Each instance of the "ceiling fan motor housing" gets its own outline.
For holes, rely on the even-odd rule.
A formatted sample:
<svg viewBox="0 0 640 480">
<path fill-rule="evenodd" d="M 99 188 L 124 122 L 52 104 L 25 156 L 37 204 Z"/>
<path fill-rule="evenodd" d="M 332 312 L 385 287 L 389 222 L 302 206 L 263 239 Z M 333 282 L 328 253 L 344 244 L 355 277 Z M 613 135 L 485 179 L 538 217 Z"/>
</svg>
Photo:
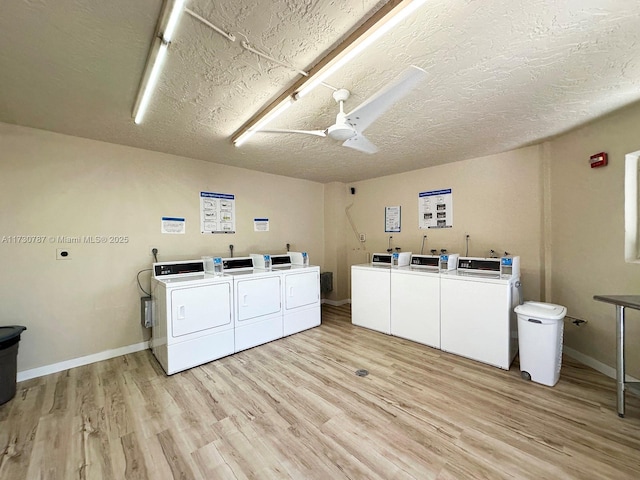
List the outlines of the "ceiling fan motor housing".
<svg viewBox="0 0 640 480">
<path fill-rule="evenodd" d="M 344 111 L 344 101 L 349 98 L 350 92 L 345 89 L 339 89 L 333 93 L 333 98 L 338 104 L 339 102 L 340 110 L 336 117 L 336 121 L 334 125 L 330 126 L 327 130 L 327 135 L 334 140 L 343 141 L 355 136 L 357 133 L 356 129 L 346 121 L 346 115 Z"/>
<path fill-rule="evenodd" d="M 336 123 L 328 128 L 327 135 L 331 138 L 335 140 L 342 141 L 346 140 L 356 135 L 357 133 L 354 127 L 353 127 L 347 123 Z"/>
</svg>

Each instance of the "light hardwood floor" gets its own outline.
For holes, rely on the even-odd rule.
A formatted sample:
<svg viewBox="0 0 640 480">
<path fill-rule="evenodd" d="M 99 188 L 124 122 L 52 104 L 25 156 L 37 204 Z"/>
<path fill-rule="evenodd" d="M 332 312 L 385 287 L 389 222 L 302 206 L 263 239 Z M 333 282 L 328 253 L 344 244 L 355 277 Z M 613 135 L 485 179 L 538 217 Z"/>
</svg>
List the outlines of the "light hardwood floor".
<svg viewBox="0 0 640 480">
<path fill-rule="evenodd" d="M 626 419 L 619 419 L 615 410 L 615 381 L 565 358 L 559 384 L 552 388 L 520 380 L 517 363 L 507 372 L 400 339 L 351 326 L 349 307 L 323 306 L 323 326 L 168 377 L 164 374 L 148 350 L 20 383 L 15 399 L 0 407 L 0 479 L 228 479 L 407 479 L 501 479 L 640 479 L 640 398 L 628 396 Z M 354 375 L 361 367 L 371 372 L 365 378 Z"/>
</svg>

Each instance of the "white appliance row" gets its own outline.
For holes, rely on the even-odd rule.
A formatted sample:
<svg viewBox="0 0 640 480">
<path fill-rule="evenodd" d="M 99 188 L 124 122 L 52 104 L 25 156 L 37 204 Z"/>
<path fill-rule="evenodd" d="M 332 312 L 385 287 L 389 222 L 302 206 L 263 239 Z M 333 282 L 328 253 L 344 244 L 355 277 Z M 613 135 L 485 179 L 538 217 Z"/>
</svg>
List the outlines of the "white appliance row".
<svg viewBox="0 0 640 480">
<path fill-rule="evenodd" d="M 320 325 L 320 309 L 319 266 L 293 265 L 283 256 L 279 256 L 278 268 L 266 269 L 254 268 L 252 257 L 220 259 L 224 269 L 222 274 L 210 274 L 205 271 L 205 261 L 164 262 L 153 264 L 152 292 L 154 313 L 151 343 L 153 353 L 168 375 L 295 333 Z"/>
<path fill-rule="evenodd" d="M 519 302 L 517 283 L 519 279 L 519 257 L 505 257 L 501 259 L 491 259 L 446 255 L 437 263 L 436 256 L 419 256 L 413 255 L 410 266 L 394 267 L 379 261 L 371 264 L 352 266 L 352 323 L 388 334 L 401 337 L 452 353 L 508 370 L 517 352 L 517 318 L 513 309 Z"/>
</svg>

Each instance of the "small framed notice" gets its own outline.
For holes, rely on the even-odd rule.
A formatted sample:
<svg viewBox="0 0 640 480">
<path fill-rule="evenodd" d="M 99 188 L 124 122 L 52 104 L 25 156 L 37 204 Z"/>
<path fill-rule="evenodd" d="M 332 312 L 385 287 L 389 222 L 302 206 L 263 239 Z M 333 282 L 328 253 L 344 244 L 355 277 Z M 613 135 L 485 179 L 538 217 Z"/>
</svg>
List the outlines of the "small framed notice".
<svg viewBox="0 0 640 480">
<path fill-rule="evenodd" d="M 397 233 L 401 231 L 401 206 L 389 206 L 385 208 L 385 232 L 390 232 Z"/>
<path fill-rule="evenodd" d="M 257 232 L 268 232 L 269 230 L 269 219 L 267 218 L 254 218 L 254 231 Z"/>
<path fill-rule="evenodd" d="M 161 222 L 161 233 L 166 234 L 185 234 L 186 228 L 185 218 L 173 217 L 162 217 Z"/>
</svg>

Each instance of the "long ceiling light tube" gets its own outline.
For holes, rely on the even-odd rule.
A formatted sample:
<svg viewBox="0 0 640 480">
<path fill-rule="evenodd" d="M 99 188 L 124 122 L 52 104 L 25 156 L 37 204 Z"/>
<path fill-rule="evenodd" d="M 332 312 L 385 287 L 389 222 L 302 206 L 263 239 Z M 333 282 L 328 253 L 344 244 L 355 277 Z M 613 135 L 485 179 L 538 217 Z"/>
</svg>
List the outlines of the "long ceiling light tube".
<svg viewBox="0 0 640 480">
<path fill-rule="evenodd" d="M 387 32 L 422 6 L 428 0 L 390 0 L 352 33 L 338 46 L 323 58 L 308 72 L 308 76 L 299 79 L 262 110 L 251 118 L 233 134 L 231 140 L 235 146 L 240 146 L 255 132 L 277 117 L 273 112 L 282 113 L 286 108 L 280 108 L 283 104 L 288 102 L 287 107 L 294 101 L 302 97 L 323 82 L 325 79 L 359 54 Z M 263 120 L 268 118 L 267 123 Z"/>
<path fill-rule="evenodd" d="M 161 71 L 165 58 L 179 19 L 184 7 L 185 0 L 166 0 L 158 23 L 151 48 L 147 60 L 134 107 L 133 112 L 134 123 L 139 124 L 142 122 Z"/>
<path fill-rule="evenodd" d="M 400 6 L 391 12 L 380 21 L 375 24 L 356 40 L 346 48 L 328 64 L 321 70 L 310 80 L 303 85 L 295 94 L 297 99 L 302 98 L 316 87 L 332 74 L 337 71 L 353 59 L 386 33 L 392 29 L 402 21 L 408 17 L 427 1 L 425 0 L 414 0 L 400 9 Z"/>
<path fill-rule="evenodd" d="M 294 102 L 293 97 L 288 97 L 276 107 L 269 112 L 256 123 L 254 124 L 252 128 L 247 130 L 234 141 L 234 146 L 239 147 L 244 143 L 257 131 L 261 129 L 291 106 Z"/>
<path fill-rule="evenodd" d="M 143 86 L 141 89 L 142 94 L 134 109 L 134 123 L 139 124 L 142 122 L 161 71 L 168 48 L 168 44 L 164 42 L 157 36 L 154 40 L 154 46 L 152 52 L 153 59 L 150 57 L 152 67 L 151 70 L 146 70 L 143 79 Z"/>
</svg>

